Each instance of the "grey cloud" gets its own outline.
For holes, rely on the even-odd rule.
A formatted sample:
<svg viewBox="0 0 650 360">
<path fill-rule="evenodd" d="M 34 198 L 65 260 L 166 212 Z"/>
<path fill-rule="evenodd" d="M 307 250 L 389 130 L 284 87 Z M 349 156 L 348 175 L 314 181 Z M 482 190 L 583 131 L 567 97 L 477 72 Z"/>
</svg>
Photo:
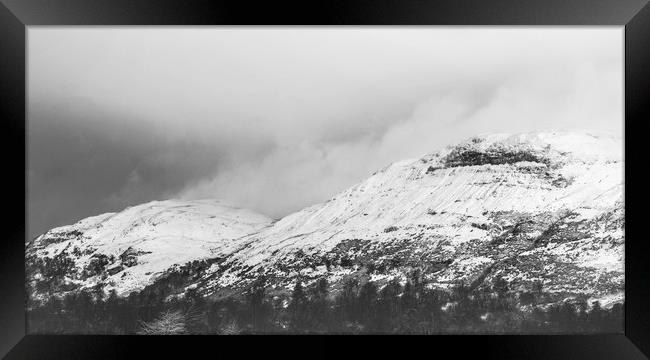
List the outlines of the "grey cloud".
<svg viewBox="0 0 650 360">
<path fill-rule="evenodd" d="M 578 128 L 622 133 L 622 29 L 534 28 L 530 29 L 394 28 L 282 29 L 222 28 L 85 28 L 75 29 L 36 27 L 28 31 L 29 61 L 29 232 L 32 236 L 53 226 L 148 200 L 176 197 L 187 199 L 217 197 L 277 217 L 326 199 L 393 161 L 419 156 L 476 133 Z"/>
<path fill-rule="evenodd" d="M 93 104 L 80 98 L 70 103 L 44 104 L 32 103 L 30 107 L 28 147 L 28 162 L 29 236 L 33 237 L 52 227 L 69 223 L 90 215 L 110 211 L 118 211 L 130 205 L 171 196 L 185 186 L 215 173 L 222 162 L 228 162 L 226 150 L 237 148 L 231 143 L 206 144 L 191 137 L 166 135 L 152 123 L 134 116 Z M 267 149 L 269 145 L 263 142 L 255 144 L 260 152 Z"/>
</svg>

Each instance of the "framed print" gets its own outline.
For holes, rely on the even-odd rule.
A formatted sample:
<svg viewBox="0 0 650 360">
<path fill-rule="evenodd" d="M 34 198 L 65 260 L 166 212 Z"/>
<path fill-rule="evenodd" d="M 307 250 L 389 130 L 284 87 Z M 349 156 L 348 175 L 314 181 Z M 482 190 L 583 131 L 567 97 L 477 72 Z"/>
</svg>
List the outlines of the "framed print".
<svg viewBox="0 0 650 360">
<path fill-rule="evenodd" d="M 465 356 L 507 358 L 646 358 L 650 354 L 646 246 L 642 236 L 642 198 L 633 193 L 643 179 L 643 122 L 647 117 L 650 8 L 643 1 L 561 2 L 339 2 L 246 4 L 227 2 L 2 1 L 2 112 L 7 125 L 6 152 L 11 172 L 7 172 L 6 250 L 2 250 L 2 353 L 9 358 L 118 358 L 136 356 L 132 349 L 176 350 L 181 357 L 208 344 L 223 351 L 263 350 L 268 339 L 274 349 L 293 349 L 297 342 L 326 350 L 324 340 L 356 343 L 349 356 L 388 345 L 379 336 L 398 335 L 404 349 L 435 348 Z"/>
</svg>

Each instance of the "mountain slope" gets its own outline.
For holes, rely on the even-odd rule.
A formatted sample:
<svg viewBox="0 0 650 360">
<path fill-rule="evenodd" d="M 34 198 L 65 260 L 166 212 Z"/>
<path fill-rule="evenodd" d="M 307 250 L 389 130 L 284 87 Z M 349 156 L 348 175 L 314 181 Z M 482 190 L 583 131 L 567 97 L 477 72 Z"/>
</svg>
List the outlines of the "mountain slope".
<svg viewBox="0 0 650 360">
<path fill-rule="evenodd" d="M 289 287 L 298 275 L 306 282 L 325 275 L 333 283 L 352 274 L 363 274 L 377 280 L 397 277 L 403 279 L 411 268 L 420 268 L 430 283 L 443 287 L 463 282 L 477 286 L 499 275 L 505 277 L 515 286 L 531 288 L 536 280 L 541 282 L 545 289 L 560 296 L 584 295 L 620 299 L 623 289 L 623 226 L 622 185 L 623 165 L 620 139 L 577 133 L 531 133 L 516 135 L 493 135 L 477 137 L 438 153 L 418 159 L 398 162 L 378 172 L 365 181 L 341 193 L 325 203 L 313 206 L 288 216 L 261 232 L 247 237 L 247 245 L 222 264 L 212 266 L 199 285 L 204 289 L 228 287 L 249 283 L 262 274 L 278 285 Z"/>
</svg>

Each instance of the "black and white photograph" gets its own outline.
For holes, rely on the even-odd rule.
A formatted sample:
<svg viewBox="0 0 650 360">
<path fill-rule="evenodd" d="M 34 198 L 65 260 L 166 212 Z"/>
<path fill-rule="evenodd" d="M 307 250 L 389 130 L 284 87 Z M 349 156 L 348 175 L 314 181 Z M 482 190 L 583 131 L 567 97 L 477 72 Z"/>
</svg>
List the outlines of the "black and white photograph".
<svg viewBox="0 0 650 360">
<path fill-rule="evenodd" d="M 280 334 L 623 334 L 625 297 L 624 104 L 624 29 L 619 26 L 398 26 L 253 26 L 30 26 L 26 36 L 26 202 L 25 257 L 26 325 L 28 334 L 215 335 Z"/>
</svg>

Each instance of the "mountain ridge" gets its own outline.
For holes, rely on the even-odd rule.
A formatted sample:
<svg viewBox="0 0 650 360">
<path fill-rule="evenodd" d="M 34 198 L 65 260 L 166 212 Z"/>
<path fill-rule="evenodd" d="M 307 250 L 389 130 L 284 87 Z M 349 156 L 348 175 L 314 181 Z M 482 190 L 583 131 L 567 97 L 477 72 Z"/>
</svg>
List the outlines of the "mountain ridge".
<svg viewBox="0 0 650 360">
<path fill-rule="evenodd" d="M 532 132 L 520 134 L 484 134 L 416 159 L 399 161 L 379 170 L 367 179 L 339 193 L 324 203 L 313 205 L 274 221 L 252 212 L 246 215 L 256 219 L 255 226 L 211 243 L 228 243 L 192 257 L 181 257 L 167 268 L 123 291 L 139 289 L 178 270 L 179 262 L 209 259 L 218 260 L 206 265 L 186 280 L 180 289 L 197 288 L 207 297 L 227 288 L 244 288 L 263 276 L 273 289 L 288 289 L 299 279 L 308 283 L 324 276 L 334 285 L 353 275 L 379 282 L 405 278 L 408 272 L 419 267 L 430 286 L 445 288 L 462 282 L 478 286 L 497 277 L 505 277 L 516 287 L 531 288 L 536 281 L 542 282 L 554 302 L 579 295 L 622 302 L 624 232 L 622 143 L 617 137 L 571 132 Z M 81 220 L 74 229 L 85 235 L 95 220 L 108 220 L 105 214 Z M 80 281 L 81 288 L 104 282 L 107 290 L 115 286 L 95 275 Z M 30 243 L 27 250 L 27 258 L 46 258 L 38 246 Z M 38 244 L 62 232 L 57 228 L 37 238 L 34 243 Z M 89 263 L 75 258 L 71 275 Z M 116 283 L 114 276 L 132 270 L 125 268 L 109 277 Z M 109 269 L 117 269 L 115 264 L 107 264 Z"/>
</svg>

